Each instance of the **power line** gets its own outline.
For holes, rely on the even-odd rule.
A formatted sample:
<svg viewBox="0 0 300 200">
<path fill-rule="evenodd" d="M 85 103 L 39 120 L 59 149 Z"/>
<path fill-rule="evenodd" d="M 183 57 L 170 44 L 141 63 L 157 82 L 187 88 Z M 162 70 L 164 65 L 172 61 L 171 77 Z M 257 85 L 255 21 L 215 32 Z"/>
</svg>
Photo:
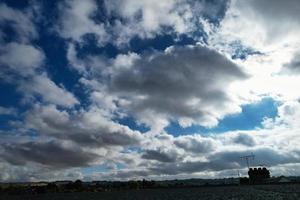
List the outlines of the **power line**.
<svg viewBox="0 0 300 200">
<path fill-rule="evenodd" d="M 240 158 L 244 160 L 246 160 L 247 166 L 249 170 L 249 168 L 250 162 L 248 161 L 253 160 L 254 160 L 255 156 L 252 152 L 250 155 L 241 156 Z"/>
</svg>

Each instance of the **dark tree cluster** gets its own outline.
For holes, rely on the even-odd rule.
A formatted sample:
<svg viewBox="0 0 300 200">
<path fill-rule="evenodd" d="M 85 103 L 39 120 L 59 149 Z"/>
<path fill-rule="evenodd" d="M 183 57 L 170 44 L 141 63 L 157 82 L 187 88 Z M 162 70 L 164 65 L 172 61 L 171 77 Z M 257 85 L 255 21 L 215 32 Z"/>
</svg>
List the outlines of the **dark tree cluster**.
<svg viewBox="0 0 300 200">
<path fill-rule="evenodd" d="M 260 167 L 258 168 L 249 168 L 248 174 L 249 176 L 249 178 L 245 177 L 240 178 L 240 184 L 259 184 L 266 183 L 266 182 L 270 177 L 270 171 L 266 168 L 265 167 L 261 168 Z"/>
<path fill-rule="evenodd" d="M 263 183 L 263 181 L 269 178 L 270 178 L 270 171 L 268 170 L 264 167 L 262 168 L 250 168 L 248 172 L 249 178 L 250 183 L 254 184 L 257 183 Z"/>
<path fill-rule="evenodd" d="M 0 193 L 17 195 L 30 194 L 54 193 L 62 193 L 85 192 L 97 192 L 117 190 L 140 189 L 152 188 L 159 187 L 155 181 L 150 181 L 144 180 L 132 181 L 134 180 L 124 182 L 120 181 L 108 181 L 86 182 L 82 182 L 81 180 L 77 180 L 73 182 L 72 181 L 58 182 L 51 182 L 47 184 L 10 184 L 4 187 L 0 187 Z"/>
</svg>

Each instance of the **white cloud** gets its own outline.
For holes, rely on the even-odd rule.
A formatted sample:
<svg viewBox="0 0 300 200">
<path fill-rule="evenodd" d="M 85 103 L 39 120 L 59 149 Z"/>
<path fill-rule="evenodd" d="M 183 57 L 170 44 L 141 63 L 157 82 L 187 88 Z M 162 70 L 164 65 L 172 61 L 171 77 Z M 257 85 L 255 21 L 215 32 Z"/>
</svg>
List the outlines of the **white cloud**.
<svg viewBox="0 0 300 200">
<path fill-rule="evenodd" d="M 30 128 L 47 137 L 53 137 L 71 144 L 66 146 L 60 144 L 54 148 L 58 151 L 67 150 L 73 152 L 77 150 L 72 147 L 79 145 L 82 149 L 78 152 L 83 152 L 91 156 L 91 160 L 79 161 L 83 158 L 80 153 L 73 162 L 93 165 L 112 163 L 120 163 L 126 167 L 122 169 L 113 168 L 104 174 L 86 174 L 81 178 L 102 179 L 125 179 L 150 177 L 154 179 L 177 177 L 185 178 L 190 176 L 201 177 L 205 174 L 207 178 L 219 177 L 237 170 L 245 170 L 246 164 L 239 156 L 255 153 L 255 160 L 250 165 L 264 164 L 272 169 L 272 175 L 280 175 L 286 170 L 291 169 L 290 175 L 299 175 L 295 168 L 300 161 L 299 145 L 300 140 L 297 127 L 287 126 L 287 124 L 296 124 L 296 119 L 292 121 L 286 120 L 284 126 L 280 123 L 274 122 L 272 128 L 246 131 L 227 132 L 202 136 L 196 134 L 192 135 L 175 137 L 166 133 L 158 135 L 146 135 L 141 137 L 138 132 L 133 132 L 115 123 L 107 121 L 102 115 L 100 110 L 94 109 L 80 113 L 75 112 L 70 114 L 65 111 L 60 111 L 54 106 L 40 106 L 27 113 L 26 125 Z M 57 172 L 53 169 L 63 167 L 69 169 L 76 164 L 67 162 L 61 162 L 63 158 L 52 158 L 44 161 L 44 153 L 37 156 L 24 154 L 25 149 L 39 149 L 43 151 L 54 144 L 42 142 L 33 143 L 26 141 L 19 145 L 15 145 L 12 141 L 8 146 L 2 146 L 2 154 L 6 150 L 9 154 L 15 151 L 18 159 L 14 162 L 13 157 L 4 157 L 8 162 L 12 163 L 26 159 L 27 167 L 32 163 L 37 163 L 36 168 L 41 164 L 52 166 L 53 177 Z M 135 143 L 141 152 L 136 152 L 122 148 L 114 148 L 115 145 L 132 146 L 131 142 L 127 143 L 124 137 L 133 140 L 140 136 L 140 141 Z M 277 117 L 290 119 L 290 115 L 297 116 L 287 106 L 283 106 Z M 6 175 L 1 179 L 12 180 L 12 171 L 5 170 Z M 20 170 L 23 168 L 14 166 L 14 170 Z M 33 169 L 32 173 L 36 173 L 39 169 Z M 96 164 L 92 159 L 99 160 Z M 42 177 L 35 177 L 37 181 Z M 67 177 L 66 173 L 60 176 Z M 291 109 L 297 113 L 297 109 Z"/>
<path fill-rule="evenodd" d="M 278 0 L 273 1 L 269 0 L 261 1 L 257 0 L 241 1 L 233 0 L 230 3 L 224 19 L 220 23 L 220 27 L 215 27 L 211 24 L 205 23 L 209 32 L 209 45 L 213 46 L 231 57 L 234 51 L 243 51 L 238 47 L 249 48 L 260 53 L 252 55 L 246 55 L 245 60 L 239 59 L 235 60 L 245 71 L 251 75 L 251 78 L 238 85 L 234 88 L 246 102 L 252 102 L 257 100 L 264 96 L 268 96 L 280 101 L 294 101 L 300 97 L 297 87 L 300 83 L 296 70 L 291 71 L 291 65 L 296 65 L 297 61 L 296 57 L 299 51 L 299 47 L 300 41 L 298 36 L 300 32 L 299 13 L 300 2 L 296 0 L 292 0 L 285 2 Z M 237 46 L 232 44 L 238 43 L 242 44 Z"/>
<path fill-rule="evenodd" d="M 270 51 L 287 46 L 296 47 L 299 42 L 300 24 L 298 18 L 300 17 L 299 13 L 299 1 L 295 0 L 284 1 L 278 0 L 262 0 L 264 1 L 257 0 L 241 1 L 233 0 L 221 25 L 220 33 L 231 40 L 241 40 L 245 45 L 253 47 L 261 51 Z M 277 16 L 273 16 L 275 12 Z"/>
<path fill-rule="evenodd" d="M 0 58 L 1 70 L 0 74 L 3 79 L 9 83 L 16 84 L 20 92 L 22 92 L 27 97 L 31 97 L 36 94 L 42 97 L 45 102 L 54 103 L 58 105 L 67 106 L 69 107 L 79 103 L 77 99 L 69 92 L 65 89 L 58 86 L 51 80 L 48 77 L 45 73 L 41 75 L 39 74 L 42 69 L 45 60 L 45 56 L 42 50 L 31 45 L 12 42 L 13 43 L 8 43 L 0 47 L 0 51 L 2 51 Z"/>
<path fill-rule="evenodd" d="M 86 111 L 77 112 L 69 114 L 65 111 L 59 111 L 53 104 L 48 106 L 35 106 L 34 109 L 27 113 L 25 125 L 29 128 L 38 131 L 38 133 L 63 140 L 72 141 L 82 146 L 94 148 L 99 147 L 107 148 L 111 146 L 121 146 L 138 145 L 143 138 L 140 132 L 131 130 L 127 126 L 121 125 L 106 118 L 101 109 L 93 107 Z"/>
<path fill-rule="evenodd" d="M 71 0 L 60 5 L 60 14 L 59 25 L 55 28 L 62 37 L 71 39 L 82 44 L 83 38 L 86 34 L 93 34 L 96 38 L 100 47 L 109 41 L 118 46 L 127 45 L 130 40 L 135 37 L 144 38 L 153 38 L 158 35 L 166 33 L 175 33 L 176 35 L 185 34 L 191 34 L 194 32 L 198 32 L 201 28 L 200 18 L 204 16 L 214 18 L 220 10 L 222 6 L 209 3 L 202 1 L 192 2 L 194 1 L 171 0 L 161 1 L 157 0 L 141 1 L 136 0 L 114 1 L 109 1 L 97 2 L 93 0 L 83 1 Z M 96 20 L 99 15 L 104 16 L 101 20 Z M 223 5 L 224 1 L 220 3 Z"/>
<path fill-rule="evenodd" d="M 45 56 L 43 52 L 39 49 L 31 45 L 24 44 L 12 42 L 13 43 L 8 43 L 0 47 L 0 51 L 2 52 L 0 56 L 0 62 L 3 71 L 7 71 L 4 67 L 8 67 L 16 73 L 17 73 L 22 76 L 27 76 L 34 73 L 34 70 L 42 65 L 45 58 Z"/>
<path fill-rule="evenodd" d="M 261 123 L 263 124 L 265 128 L 284 127 L 290 128 L 291 129 L 295 129 L 300 128 L 298 121 L 298 120 L 300 116 L 300 103 L 297 101 L 287 101 L 283 103 L 278 107 L 278 114 L 274 119 L 270 118 L 265 118 L 263 122 Z"/>
<path fill-rule="evenodd" d="M 79 103 L 79 102 L 73 94 L 69 92 L 65 89 L 58 86 L 44 74 L 42 75 L 36 75 L 29 81 L 27 80 L 21 83 L 18 88 L 21 91 L 28 97 L 31 97 L 31 95 L 38 95 L 42 97 L 44 101 L 45 102 L 68 107 L 71 107 Z"/>
<path fill-rule="evenodd" d="M 191 7 L 187 2 L 181 1 L 171 0 L 163 1 L 155 0 L 147 1 L 129 0 L 124 1 L 106 1 L 105 4 L 110 12 L 117 13 L 127 20 L 129 21 L 129 26 L 134 26 L 136 30 L 140 29 L 141 33 L 137 32 L 134 33 L 143 37 L 150 37 L 160 32 L 163 26 L 168 26 L 173 28 L 176 33 L 183 33 L 188 32 L 192 29 L 190 21 L 193 16 L 191 12 Z M 127 26 L 127 24 L 123 26 Z M 145 34 L 144 36 L 141 34 Z M 132 24 L 135 23 L 135 25 Z"/>
<path fill-rule="evenodd" d="M 40 74 L 43 69 L 44 62 L 46 57 L 42 50 L 29 44 L 25 44 L 13 42 L 2 45 L 0 48 L 1 53 L 0 58 L 1 69 L 0 74 L 1 78 L 9 83 L 17 85 L 18 90 L 23 93 L 27 97 L 32 97 L 35 95 L 39 95 L 46 102 L 69 107 L 79 103 L 72 93 L 69 92 L 65 89 L 56 85 L 52 80 L 50 80 L 46 73 Z"/>
<path fill-rule="evenodd" d="M 100 45 L 108 40 L 110 36 L 106 32 L 104 24 L 100 23 L 96 23 L 92 18 L 93 14 L 97 11 L 97 6 L 96 1 L 92 0 L 81 1 L 79 0 L 74 0 L 70 1 L 67 1 L 60 5 L 61 10 L 60 23 L 57 29 L 61 36 L 65 38 L 69 38 L 75 41 L 80 42 L 84 41 L 82 37 L 88 34 L 94 34 L 97 38 L 97 40 Z"/>
<path fill-rule="evenodd" d="M 8 25 L 12 26 L 13 30 L 17 35 L 11 42 L 2 44 L 0 48 L 1 53 L 0 60 L 1 69 L 0 74 L 1 78 L 8 83 L 16 85 L 19 91 L 24 94 L 26 98 L 31 98 L 36 95 L 42 98 L 45 102 L 70 107 L 80 102 L 69 92 L 65 89 L 56 85 L 43 71 L 43 67 L 46 57 L 42 49 L 41 49 L 29 43 L 38 37 L 35 25 L 33 22 L 33 13 L 34 5 L 26 10 L 22 11 L 16 10 L 1 3 L 0 8 L 1 12 L 0 17 L 0 21 L 1 25 L 10 22 Z"/>
<path fill-rule="evenodd" d="M 209 138 L 203 137 L 200 135 L 189 135 L 185 136 L 180 136 L 178 137 L 174 140 L 174 144 L 178 147 L 183 149 L 186 151 L 201 154 L 206 153 L 210 153 L 210 152 L 215 150 L 217 144 L 213 139 Z"/>
<path fill-rule="evenodd" d="M 15 31 L 17 35 L 16 39 L 22 42 L 26 42 L 32 39 L 34 39 L 38 37 L 38 35 L 37 31 L 33 22 L 33 18 L 32 13 L 27 10 L 27 12 L 23 12 L 12 8 L 7 6 L 6 4 L 1 3 L 0 6 L 0 25 L 2 25 L 6 24 L 11 27 Z M 3 38 L 6 35 L 2 35 Z M 1 37 L 0 42 L 2 38 Z"/>
<path fill-rule="evenodd" d="M 42 97 L 44 101 L 50 103 L 54 103 L 58 105 L 67 106 L 69 107 L 79 103 L 77 99 L 69 92 L 65 89 L 58 86 L 51 80 L 47 77 L 46 73 L 40 75 L 38 71 L 42 71 L 45 59 L 45 56 L 42 50 L 31 45 L 19 43 L 12 42 L 4 45 L 0 47 L 0 51 L 2 51 L 0 58 L 1 70 L 0 74 L 3 79 L 4 80 L 12 84 L 16 84 L 19 91 L 23 93 L 27 97 L 34 97 L 31 95 L 38 95 Z"/>
</svg>

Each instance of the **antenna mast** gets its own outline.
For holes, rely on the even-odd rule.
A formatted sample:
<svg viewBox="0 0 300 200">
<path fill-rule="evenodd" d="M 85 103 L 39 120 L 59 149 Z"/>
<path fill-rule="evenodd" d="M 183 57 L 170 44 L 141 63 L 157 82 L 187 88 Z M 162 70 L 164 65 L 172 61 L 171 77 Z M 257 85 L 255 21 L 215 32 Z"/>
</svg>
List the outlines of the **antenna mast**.
<svg viewBox="0 0 300 200">
<path fill-rule="evenodd" d="M 255 156 L 252 152 L 251 155 L 242 156 L 239 158 L 246 160 L 247 166 L 249 170 L 249 163 L 250 165 L 249 161 L 251 160 L 255 160 L 254 159 Z"/>
</svg>

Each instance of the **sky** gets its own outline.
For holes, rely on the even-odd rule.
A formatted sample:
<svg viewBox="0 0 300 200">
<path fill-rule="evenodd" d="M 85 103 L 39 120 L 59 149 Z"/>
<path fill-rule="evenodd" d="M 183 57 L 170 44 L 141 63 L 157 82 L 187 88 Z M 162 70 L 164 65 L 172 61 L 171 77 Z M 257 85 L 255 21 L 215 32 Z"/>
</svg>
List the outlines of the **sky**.
<svg viewBox="0 0 300 200">
<path fill-rule="evenodd" d="M 250 0 L 246 1 L 230 0 L 84 0 L 39 1 L 31 0 L 1 0 L 0 5 L 0 182 L 24 181 L 85 180 L 112 180 L 147 179 L 152 180 L 194 178 L 220 178 L 237 176 L 237 171 L 247 175 L 247 164 L 240 157 L 253 153 L 255 157 L 250 166 L 264 165 L 268 167 L 274 176 L 282 175 L 293 176 L 300 175 L 300 101 L 300 0 Z"/>
</svg>

